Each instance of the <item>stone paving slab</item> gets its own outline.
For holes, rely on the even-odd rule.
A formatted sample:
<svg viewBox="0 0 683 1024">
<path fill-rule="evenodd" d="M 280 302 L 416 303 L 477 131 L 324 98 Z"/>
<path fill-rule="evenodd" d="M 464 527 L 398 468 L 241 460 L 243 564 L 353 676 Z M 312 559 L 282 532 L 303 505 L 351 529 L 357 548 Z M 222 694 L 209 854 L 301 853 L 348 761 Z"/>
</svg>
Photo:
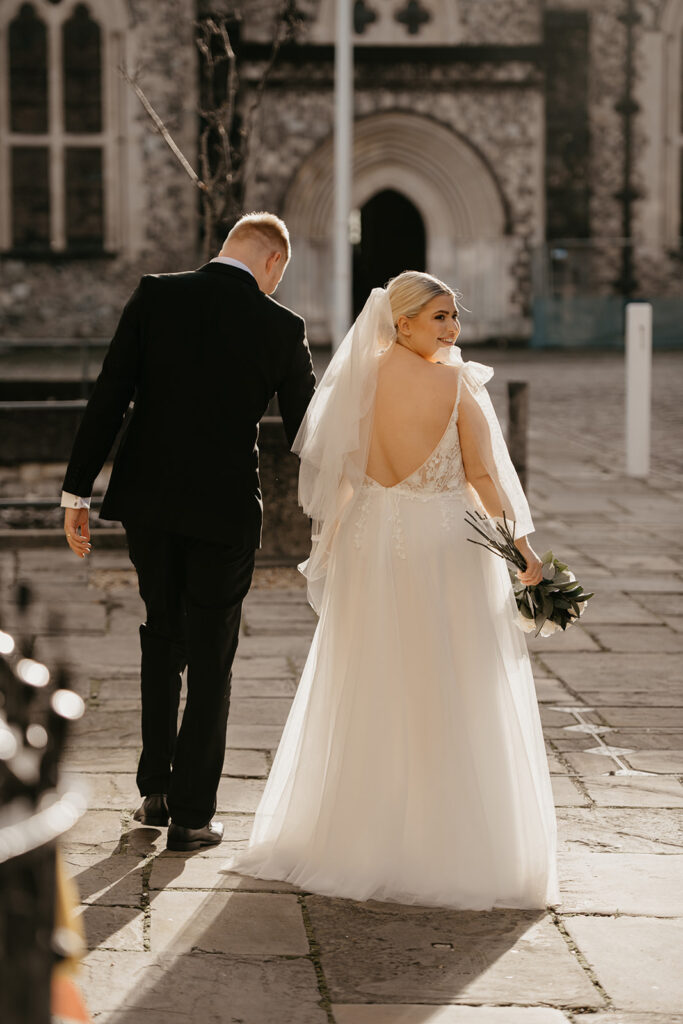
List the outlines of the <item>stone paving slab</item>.
<svg viewBox="0 0 683 1024">
<path fill-rule="evenodd" d="M 667 555 L 621 551 L 611 553 L 608 557 L 597 554 L 595 558 L 596 562 L 613 572 L 635 569 L 647 572 L 675 572 L 680 571 L 680 561 Z"/>
<path fill-rule="evenodd" d="M 582 1016 L 570 1014 L 570 1020 L 575 1024 L 597 1024 L 683 1024 L 683 1014 L 671 1013 L 662 1014 L 656 1013 L 637 1013 L 618 1011 L 620 1012 L 600 1012 L 587 1018 Z"/>
<path fill-rule="evenodd" d="M 94 747 L 100 744 L 106 748 L 113 746 L 126 747 L 131 747 L 139 752 L 140 734 L 140 715 L 139 710 L 105 710 L 101 708 L 87 708 L 83 718 L 74 725 L 71 732 L 72 742 L 77 742 L 77 738 L 86 737 L 89 746 Z"/>
<path fill-rule="evenodd" d="M 543 1007 L 477 1007 L 452 1005 L 448 1006 L 403 1005 L 333 1004 L 332 1009 L 336 1024 L 491 1024 L 568 1024 L 569 1018 L 558 1009 Z"/>
<path fill-rule="evenodd" d="M 682 703 L 680 678 L 681 658 L 678 654 L 649 652 L 624 654 L 609 652 L 575 654 L 570 657 L 558 654 L 547 653 L 539 655 L 539 661 L 544 668 L 586 699 L 585 694 L 604 695 L 601 703 L 616 703 L 609 695 L 615 692 L 631 694 L 635 703 L 650 704 Z"/>
<path fill-rule="evenodd" d="M 64 837 L 61 844 L 63 849 L 76 853 L 110 853 L 119 846 L 122 826 L 122 816 L 120 812 L 109 810 L 98 811 L 94 810 L 89 810 Z"/>
<path fill-rule="evenodd" d="M 665 594 L 642 593 L 637 595 L 637 601 L 652 614 L 660 617 L 666 615 L 670 615 L 683 616 L 683 594 Z"/>
<path fill-rule="evenodd" d="M 279 743 L 282 732 L 282 726 L 264 725 L 232 725 L 229 722 L 227 732 L 227 746 L 233 748 L 259 750 L 275 750 Z"/>
<path fill-rule="evenodd" d="M 91 774 L 100 773 L 136 773 L 139 754 L 137 747 L 74 747 L 73 745 L 67 748 L 63 767 L 68 771 Z M 243 749 L 227 750 L 222 775 L 240 777 L 245 776 L 262 778 L 267 775 L 270 760 L 263 751 Z"/>
<path fill-rule="evenodd" d="M 679 969 L 683 959 L 683 920 L 631 917 L 610 918 L 577 916 L 564 919 L 566 928 L 588 961 L 616 1007 L 630 1010 L 678 1013 L 683 1005 L 683 972 Z"/>
<path fill-rule="evenodd" d="M 556 807 L 560 807 L 589 806 L 591 802 L 589 797 L 579 788 L 574 779 L 564 776 L 552 776 L 551 780 L 554 799 Z"/>
<path fill-rule="evenodd" d="M 591 628 L 591 635 L 603 650 L 607 650 L 619 652 L 633 652 L 648 653 L 653 651 L 666 652 L 679 652 L 683 650 L 683 637 L 667 626 L 651 625 L 612 625 Z"/>
<path fill-rule="evenodd" d="M 594 853 L 588 857 L 578 854 L 562 857 L 560 864 L 562 907 L 563 913 L 648 915 L 660 917 L 683 917 L 683 889 L 679 882 L 683 875 L 683 854 L 664 856 L 658 854 Z"/>
<path fill-rule="evenodd" d="M 638 595 L 638 601 L 622 593 L 610 594 L 609 600 L 600 600 L 597 596 L 590 601 L 582 618 L 582 623 L 585 629 L 592 631 L 594 626 L 608 624 L 628 625 L 632 624 L 657 625 L 661 621 L 654 609 L 650 610 L 648 606 L 644 607 L 641 598 L 652 596 L 661 597 L 661 595 Z M 667 599 L 683 599 L 683 595 L 666 595 Z"/>
<path fill-rule="evenodd" d="M 294 675 L 292 667 L 286 656 L 275 654 L 267 656 L 249 656 L 245 647 L 244 639 L 241 639 L 237 657 L 235 659 L 233 667 L 233 679 L 277 679 L 288 678 Z"/>
<path fill-rule="evenodd" d="M 641 750 L 628 755 L 628 762 L 635 769 L 652 772 L 683 775 L 683 749 L 671 749 L 667 750 Z"/>
<path fill-rule="evenodd" d="M 247 678 L 243 676 L 233 677 L 231 684 L 231 694 L 234 699 L 245 697 L 266 697 L 270 698 L 285 697 L 294 697 L 297 685 L 293 677 L 285 678 L 276 678 L 254 677 Z"/>
<path fill-rule="evenodd" d="M 527 645 L 529 650 L 535 652 L 542 652 L 550 654 L 562 652 L 563 653 L 583 651 L 590 652 L 597 652 L 601 650 L 599 645 L 581 624 L 576 624 L 565 631 L 556 633 L 549 637 L 536 637 L 532 634 L 527 635 Z"/>
<path fill-rule="evenodd" d="M 610 600 L 607 592 L 618 591 L 636 595 L 640 592 L 668 594 L 683 594 L 683 580 L 680 576 L 667 573 L 661 574 L 626 575 L 620 574 L 608 575 L 600 579 L 600 585 L 605 592 L 605 600 Z M 585 573 L 586 577 L 590 580 L 590 573 Z M 677 515 L 680 522 L 680 509 Z"/>
<path fill-rule="evenodd" d="M 229 721 L 234 725 L 283 725 L 286 721 L 291 705 L 291 698 L 264 697 L 244 697 L 238 696 L 231 700 Z"/>
<path fill-rule="evenodd" d="M 226 1009 L 234 1020 L 250 1024 L 329 1024 L 326 1012 L 320 1008 L 314 966 L 308 959 L 298 958 L 293 960 L 270 957 L 207 955 L 199 953 L 157 958 L 151 953 L 114 953 L 97 951 L 86 957 L 84 991 L 89 1005 L 98 1007 L 97 1024 L 179 1024 L 215 1024 L 226 1020 Z"/>
<path fill-rule="evenodd" d="M 683 748 L 683 732 L 671 729 L 651 728 L 625 728 L 621 729 L 611 728 L 609 732 L 605 734 L 604 738 L 611 746 L 626 747 L 645 750 L 674 750 Z M 595 736 L 577 733 L 565 733 L 552 739 L 553 746 L 558 752 L 589 749 L 596 746 Z"/>
<path fill-rule="evenodd" d="M 60 661 L 73 666 L 84 672 L 113 676 L 120 674 L 130 674 L 139 670 L 140 655 L 138 638 L 135 634 L 126 638 L 115 635 L 105 634 L 101 636 L 79 636 L 39 637 L 36 646 L 36 657 L 51 663 Z"/>
<path fill-rule="evenodd" d="M 599 719 L 617 729 L 630 729 L 635 727 L 648 728 L 671 731 L 683 729 L 683 694 L 680 703 L 672 699 L 672 703 L 662 706 L 652 706 L 644 708 L 638 705 L 622 706 L 616 706 L 604 705 L 599 707 Z"/>
<path fill-rule="evenodd" d="M 520 911 L 462 912 L 349 901 L 310 896 L 306 900 L 320 950 L 332 1003 L 473 1003 L 554 1004 L 562 1006 L 602 1007 L 603 999 L 573 955 L 559 931 L 546 915 Z"/>
<path fill-rule="evenodd" d="M 83 903 L 95 903 L 99 906 L 109 905 L 133 907 L 139 908 L 144 888 L 143 875 L 143 860 L 138 856 L 116 852 L 108 856 L 95 853 L 77 853 L 68 850 L 63 857 L 68 874 L 74 880 Z"/>
<path fill-rule="evenodd" d="M 149 890 L 169 890 L 174 889 L 197 890 L 240 890 L 299 893 L 299 888 L 288 883 L 273 880 L 250 878 L 226 870 L 223 865 L 228 853 L 227 847 L 224 843 L 221 847 L 222 856 L 205 856 L 179 857 L 169 850 L 154 858 L 149 880 Z"/>
<path fill-rule="evenodd" d="M 619 755 L 621 762 L 636 770 L 651 773 L 676 776 L 683 775 L 683 750 L 639 750 L 635 747 L 633 752 Z M 616 764 L 611 758 L 596 753 L 580 752 L 564 752 L 561 756 L 568 766 L 565 770 L 582 777 L 614 775 Z"/>
<path fill-rule="evenodd" d="M 251 661 L 258 659 L 269 660 L 273 658 L 281 658 L 281 664 L 287 665 L 287 673 L 276 671 L 266 665 L 260 673 L 249 673 L 255 675 L 260 674 L 263 678 L 276 677 L 292 672 L 292 664 L 290 659 L 295 658 L 305 660 L 310 647 L 310 639 L 305 636 L 294 636 L 288 633 L 276 635 L 244 636 L 240 639 L 239 652 L 239 658 Z"/>
<path fill-rule="evenodd" d="M 606 780 L 590 778 L 583 781 L 589 795 L 599 806 L 616 807 L 656 807 L 679 808 L 683 807 L 683 785 L 676 779 L 657 776 L 626 776 L 618 777 L 614 776 Z"/>
<path fill-rule="evenodd" d="M 558 680 L 546 677 L 541 677 L 539 673 L 534 672 L 534 676 L 537 700 L 542 703 L 547 702 L 559 702 L 564 703 L 570 699 L 570 695 L 566 687 Z"/>
<path fill-rule="evenodd" d="M 234 953 L 244 955 L 302 955 L 308 953 L 308 942 L 296 896 L 284 894 L 215 891 L 211 893 L 166 890 L 154 896 L 151 903 L 150 949 L 158 954 L 168 946 L 174 954 L 198 950 L 210 953 Z"/>
<path fill-rule="evenodd" d="M 82 919 L 88 949 L 144 951 L 143 929 L 144 925 L 144 916 L 142 910 L 116 906 L 88 905 L 83 908 Z"/>
<path fill-rule="evenodd" d="M 587 857 L 596 852 L 683 854 L 683 810 L 666 810 L 657 808 L 609 807 L 564 807 L 558 809 L 558 825 L 559 847 L 562 852 L 582 852 Z"/>
<path fill-rule="evenodd" d="M 68 608 L 68 625 L 77 627 L 80 634 L 103 634 L 107 623 L 107 613 L 104 604 L 82 599 L 82 594 L 80 600 L 74 600 L 60 606 L 50 607 L 44 604 L 35 604 L 23 614 L 11 604 L 2 610 L 2 625 L 4 630 L 13 634 L 15 638 L 26 635 L 47 636 L 54 636 L 62 633 L 67 623 L 65 615 Z"/>
<path fill-rule="evenodd" d="M 219 783 L 217 800 L 222 812 L 251 812 L 255 811 L 265 787 L 265 779 L 237 779 L 222 777 Z"/>
</svg>

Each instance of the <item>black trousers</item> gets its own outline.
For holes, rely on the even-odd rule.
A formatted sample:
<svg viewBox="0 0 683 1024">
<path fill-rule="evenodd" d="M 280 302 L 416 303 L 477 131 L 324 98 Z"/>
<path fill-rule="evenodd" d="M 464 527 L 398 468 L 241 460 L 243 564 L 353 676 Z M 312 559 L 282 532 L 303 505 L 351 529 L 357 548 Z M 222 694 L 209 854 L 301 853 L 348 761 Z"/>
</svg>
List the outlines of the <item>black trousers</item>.
<svg viewBox="0 0 683 1024">
<path fill-rule="evenodd" d="M 216 809 L 216 795 L 224 760 L 232 665 L 238 642 L 242 602 L 249 589 L 254 569 L 254 545 L 222 545 L 128 522 L 124 523 L 130 556 L 138 576 L 140 594 L 146 606 L 146 622 L 140 627 L 141 653 L 142 750 L 136 779 L 141 794 L 166 793 L 172 821 L 187 827 L 200 828 L 210 821 Z M 177 726 L 182 672 L 187 666 L 187 698 L 179 731 Z"/>
</svg>

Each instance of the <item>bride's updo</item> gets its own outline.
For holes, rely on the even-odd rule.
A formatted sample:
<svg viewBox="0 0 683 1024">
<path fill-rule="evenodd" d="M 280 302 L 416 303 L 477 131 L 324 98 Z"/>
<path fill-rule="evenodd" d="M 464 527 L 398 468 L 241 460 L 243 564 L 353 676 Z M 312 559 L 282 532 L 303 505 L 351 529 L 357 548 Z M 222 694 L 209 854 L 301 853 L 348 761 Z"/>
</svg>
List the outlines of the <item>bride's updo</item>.
<svg viewBox="0 0 683 1024">
<path fill-rule="evenodd" d="M 433 299 L 440 295 L 449 295 L 456 299 L 454 290 L 434 276 L 426 272 L 406 271 L 388 281 L 387 290 L 391 306 L 394 325 L 395 327 L 400 316 L 405 316 L 409 318 L 416 316 L 425 305 Z"/>
</svg>

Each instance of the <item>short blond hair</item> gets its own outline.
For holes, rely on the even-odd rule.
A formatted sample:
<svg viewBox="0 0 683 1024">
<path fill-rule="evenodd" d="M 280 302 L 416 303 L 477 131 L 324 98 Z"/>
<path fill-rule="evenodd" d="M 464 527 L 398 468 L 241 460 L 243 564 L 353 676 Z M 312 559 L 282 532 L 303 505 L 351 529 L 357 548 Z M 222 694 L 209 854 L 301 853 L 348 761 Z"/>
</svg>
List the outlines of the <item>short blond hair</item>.
<svg viewBox="0 0 683 1024">
<path fill-rule="evenodd" d="M 272 251 L 282 252 L 286 262 L 291 258 L 291 247 L 288 229 L 283 221 L 274 214 L 262 211 L 248 213 L 242 216 L 231 229 L 225 242 L 253 239 L 272 247 Z"/>
<path fill-rule="evenodd" d="M 410 318 L 416 316 L 425 305 L 433 299 L 440 295 L 448 295 L 456 299 L 456 292 L 442 281 L 434 276 L 425 272 L 405 271 L 389 281 L 387 285 L 387 290 L 391 305 L 394 326 L 402 315 Z"/>
</svg>

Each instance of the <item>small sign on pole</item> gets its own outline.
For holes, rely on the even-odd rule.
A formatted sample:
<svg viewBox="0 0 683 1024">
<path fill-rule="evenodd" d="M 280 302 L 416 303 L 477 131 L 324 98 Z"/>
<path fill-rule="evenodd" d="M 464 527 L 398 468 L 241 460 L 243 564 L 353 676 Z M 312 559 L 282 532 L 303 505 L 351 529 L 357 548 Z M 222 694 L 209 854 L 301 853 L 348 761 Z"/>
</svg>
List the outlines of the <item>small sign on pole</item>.
<svg viewBox="0 0 683 1024">
<path fill-rule="evenodd" d="M 626 474 L 635 477 L 648 477 L 650 467 L 651 376 L 652 358 L 652 307 L 650 303 L 633 302 L 626 305 L 626 401 L 625 405 L 626 413 L 625 433 L 626 437 Z"/>
</svg>

